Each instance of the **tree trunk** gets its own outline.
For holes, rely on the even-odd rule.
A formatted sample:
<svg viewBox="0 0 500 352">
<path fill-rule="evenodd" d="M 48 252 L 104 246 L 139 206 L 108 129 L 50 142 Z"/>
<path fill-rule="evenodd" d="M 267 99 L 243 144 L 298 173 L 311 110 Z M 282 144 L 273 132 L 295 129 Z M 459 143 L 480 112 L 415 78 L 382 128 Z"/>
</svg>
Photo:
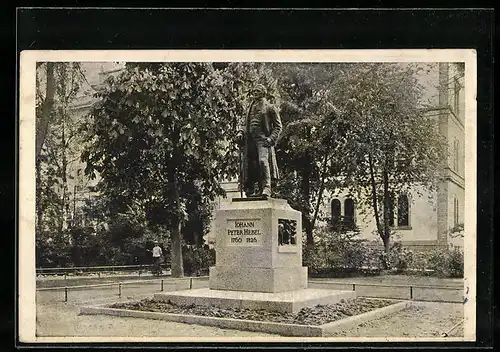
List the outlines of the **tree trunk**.
<svg viewBox="0 0 500 352">
<path fill-rule="evenodd" d="M 68 186 L 67 177 L 68 162 L 66 146 L 66 118 L 64 108 L 60 108 L 60 112 L 62 119 L 62 138 L 61 142 L 62 162 L 62 202 L 63 226 L 63 230 L 66 230 L 68 226 L 69 208 Z"/>
<path fill-rule="evenodd" d="M 171 238 L 171 276 L 175 278 L 184 277 L 183 263 L 182 252 L 181 229 L 182 223 L 180 215 L 180 199 L 179 195 L 178 186 L 177 174 L 175 170 L 173 170 L 171 176 L 172 177 L 171 182 L 172 187 L 171 194 L 173 198 L 173 205 L 174 213 L 172 217 Z"/>
<path fill-rule="evenodd" d="M 390 249 L 390 236 L 383 236 L 382 239 L 384 246 L 385 252 L 388 253 L 389 253 Z"/>
<path fill-rule="evenodd" d="M 322 197 L 324 192 L 325 186 L 325 182 L 327 173 L 327 169 L 328 153 L 325 153 L 324 159 L 323 160 L 321 174 L 320 187 L 318 193 L 317 200 L 312 221 L 311 227 L 314 229 L 316 221 L 317 221 L 320 206 L 322 202 Z"/>
<path fill-rule="evenodd" d="M 42 184 L 41 165 L 40 158 L 36 156 L 36 213 L 35 230 L 37 234 L 42 234 L 43 212 L 43 207 L 41 203 L 42 199 Z"/>
<path fill-rule="evenodd" d="M 384 168 L 383 173 L 382 171 L 383 177 L 383 188 L 384 210 L 384 223 L 382 240 L 383 240 L 385 251 L 389 252 L 390 233 L 389 216 L 391 212 L 389 211 L 391 210 L 389 186 L 387 169 Z"/>
<path fill-rule="evenodd" d="M 171 236 L 171 276 L 175 278 L 179 278 L 184 276 L 183 263 L 182 253 L 181 236 L 181 222 L 178 216 L 174 216 L 172 221 Z"/>
<path fill-rule="evenodd" d="M 311 219 L 307 216 L 303 216 L 303 227 L 306 233 L 306 245 L 307 247 L 311 247 L 314 245 L 313 230 Z"/>
<path fill-rule="evenodd" d="M 376 223 L 377 231 L 379 235 L 382 239 L 383 241 L 383 230 L 381 225 L 380 216 L 379 218 L 378 200 L 376 186 L 374 171 L 372 155 L 370 153 L 369 155 L 369 164 L 370 180 L 372 192 L 372 204 L 374 212 Z"/>
<path fill-rule="evenodd" d="M 55 84 L 54 73 L 54 69 L 55 63 L 51 62 L 46 62 L 46 92 L 45 99 L 42 105 L 42 110 L 40 120 L 36 125 L 37 126 L 36 133 L 36 158 L 40 155 L 48 130 L 51 119 L 54 102 Z"/>
<path fill-rule="evenodd" d="M 303 227 L 306 233 L 306 246 L 312 246 L 314 243 L 312 221 L 311 223 L 310 190 L 311 162 L 311 158 L 308 152 L 303 158 L 304 162 L 303 163 L 304 167 L 302 171 L 301 184 L 301 192 L 303 200 L 304 209 L 303 216 Z"/>
</svg>

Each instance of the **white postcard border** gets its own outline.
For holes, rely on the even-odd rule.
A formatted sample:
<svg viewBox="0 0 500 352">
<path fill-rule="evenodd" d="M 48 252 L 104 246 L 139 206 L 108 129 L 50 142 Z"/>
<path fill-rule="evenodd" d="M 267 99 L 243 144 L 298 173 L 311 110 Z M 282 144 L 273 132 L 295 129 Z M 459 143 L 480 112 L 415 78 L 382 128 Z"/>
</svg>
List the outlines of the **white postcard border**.
<svg viewBox="0 0 500 352">
<path fill-rule="evenodd" d="M 36 337 L 36 319 L 35 222 L 35 108 L 36 62 L 52 61 L 77 62 L 93 61 L 98 62 L 209 62 L 213 61 L 224 62 L 367 62 L 465 62 L 465 100 L 466 108 L 465 131 L 465 168 L 464 243 L 464 294 L 469 300 L 464 306 L 464 338 L 455 339 L 445 338 L 426 339 L 384 338 L 321 338 L 320 341 L 444 341 L 475 341 L 476 308 L 476 167 L 477 105 L 476 101 L 477 83 L 477 61 L 475 49 L 426 49 L 376 50 L 87 50 L 64 50 L 22 51 L 20 57 L 19 132 L 19 203 L 18 301 L 19 313 L 17 318 L 19 338 L 21 342 L 74 342 L 149 341 L 194 341 L 193 339 L 124 338 Z M 318 339 L 306 338 L 279 338 L 264 341 L 313 341 Z M 196 341 L 213 341 L 212 339 L 201 338 Z M 245 339 L 232 338 L 231 341 L 245 341 Z M 216 341 L 228 341 L 218 337 Z M 251 341 L 262 341 L 252 337 Z"/>
</svg>

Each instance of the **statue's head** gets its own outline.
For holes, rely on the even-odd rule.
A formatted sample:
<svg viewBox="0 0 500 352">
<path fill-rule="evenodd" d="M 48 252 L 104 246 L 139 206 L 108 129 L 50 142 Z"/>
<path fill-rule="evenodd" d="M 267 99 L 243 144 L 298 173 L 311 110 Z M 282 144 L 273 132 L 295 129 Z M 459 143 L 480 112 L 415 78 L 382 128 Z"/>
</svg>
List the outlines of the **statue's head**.
<svg viewBox="0 0 500 352">
<path fill-rule="evenodd" d="M 264 85 L 260 84 L 257 84 L 252 90 L 252 94 L 254 98 L 262 98 L 266 96 L 267 92 L 267 91 Z"/>
</svg>

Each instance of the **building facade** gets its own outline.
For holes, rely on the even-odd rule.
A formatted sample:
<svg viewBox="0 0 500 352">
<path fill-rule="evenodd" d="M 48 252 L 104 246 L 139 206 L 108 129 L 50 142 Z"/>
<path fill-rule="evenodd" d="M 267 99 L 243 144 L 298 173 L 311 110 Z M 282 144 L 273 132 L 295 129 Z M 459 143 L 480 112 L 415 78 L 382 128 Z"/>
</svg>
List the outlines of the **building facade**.
<svg viewBox="0 0 500 352">
<path fill-rule="evenodd" d="M 90 224 L 84 214 L 84 206 L 92 206 L 99 194 L 95 189 L 99 180 L 99 175 L 93 179 L 88 178 L 85 174 L 85 170 L 86 164 L 80 160 L 81 146 L 88 142 L 81 136 L 76 136 L 73 142 L 79 146 L 76 150 L 76 154 L 72 157 L 72 162 L 68 164 L 68 189 L 71 206 L 69 217 L 72 224 L 80 226 L 95 226 L 98 224 Z M 68 108 L 70 117 L 74 123 L 80 123 L 85 121 L 86 117 L 90 112 L 97 99 L 94 95 L 99 89 L 99 88 L 110 75 L 115 75 L 123 69 L 123 64 L 114 62 L 82 62 L 80 65 L 84 79 L 76 96 L 72 103 Z"/>
<path fill-rule="evenodd" d="M 400 242 L 405 246 L 423 249 L 438 246 L 454 246 L 463 247 L 463 238 L 453 233 L 454 229 L 463 226 L 465 194 L 465 166 L 464 151 L 465 133 L 464 124 L 465 118 L 464 73 L 464 66 L 460 63 L 440 63 L 432 66 L 419 79 L 424 87 L 427 99 L 431 107 L 427 113 L 436 120 L 436 127 L 445 138 L 448 146 L 447 157 L 442 163 L 442 179 L 436 192 L 430 192 L 415 186 L 406 194 L 397 195 L 393 201 L 393 207 L 391 221 L 392 229 L 395 233 L 395 240 Z M 323 212 L 331 219 L 342 217 L 353 220 L 360 231 L 360 237 L 368 240 L 381 241 L 375 233 L 376 227 L 373 212 L 369 209 L 361 209 L 356 201 L 345 192 L 324 202 Z"/>
</svg>

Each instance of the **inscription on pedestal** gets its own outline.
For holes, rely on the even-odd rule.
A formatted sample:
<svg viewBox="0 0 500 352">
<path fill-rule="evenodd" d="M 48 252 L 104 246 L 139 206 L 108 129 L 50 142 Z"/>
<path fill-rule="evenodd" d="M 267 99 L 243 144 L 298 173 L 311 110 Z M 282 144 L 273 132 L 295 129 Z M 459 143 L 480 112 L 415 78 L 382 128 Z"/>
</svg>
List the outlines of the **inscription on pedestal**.
<svg viewBox="0 0 500 352">
<path fill-rule="evenodd" d="M 262 237 L 263 233 L 262 226 L 262 222 L 260 218 L 254 218 L 250 219 L 228 219 L 226 229 L 226 242 L 228 246 L 262 246 Z"/>
</svg>

